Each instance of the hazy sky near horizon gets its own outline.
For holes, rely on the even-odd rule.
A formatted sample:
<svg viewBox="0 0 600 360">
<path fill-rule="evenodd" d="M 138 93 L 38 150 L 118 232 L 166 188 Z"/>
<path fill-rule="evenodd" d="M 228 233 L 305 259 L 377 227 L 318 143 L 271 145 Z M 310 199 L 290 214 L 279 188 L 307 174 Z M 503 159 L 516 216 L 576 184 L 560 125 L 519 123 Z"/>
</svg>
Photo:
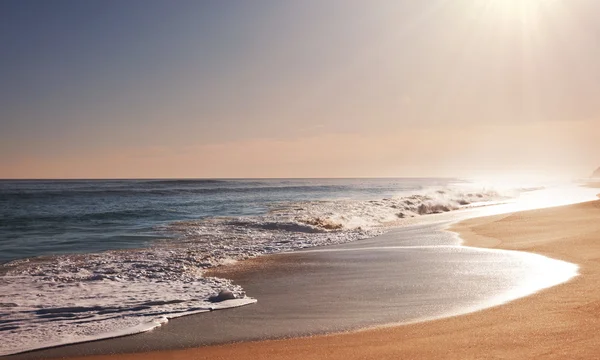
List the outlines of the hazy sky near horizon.
<svg viewBox="0 0 600 360">
<path fill-rule="evenodd" d="M 405 0 L 385 1 L 319 0 L 287 1 L 268 0 L 206 1 L 107 0 L 63 1 L 3 0 L 0 5 L 0 178 L 326 177 L 429 176 L 494 176 L 498 174 L 586 176 L 600 165 L 600 26 L 600 2 L 589 0 Z"/>
</svg>

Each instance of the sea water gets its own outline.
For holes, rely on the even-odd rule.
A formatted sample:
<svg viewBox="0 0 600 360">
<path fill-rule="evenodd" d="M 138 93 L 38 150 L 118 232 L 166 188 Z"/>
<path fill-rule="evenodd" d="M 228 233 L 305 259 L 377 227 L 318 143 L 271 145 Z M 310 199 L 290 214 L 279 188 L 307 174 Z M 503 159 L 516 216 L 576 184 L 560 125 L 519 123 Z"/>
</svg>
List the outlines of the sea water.
<svg viewBox="0 0 600 360">
<path fill-rule="evenodd" d="M 0 294 L 0 355 L 57 345 L 125 335 L 149 330 L 174 317 L 249 304 L 257 301 L 229 280 L 202 276 L 205 269 L 261 255 L 325 245 L 345 243 L 375 236 L 404 219 L 497 202 L 508 202 L 526 189 L 499 190 L 454 179 L 287 179 L 283 180 L 118 180 L 96 181 L 1 181 L 0 186 Z M 223 289 L 232 291 L 236 299 L 215 303 L 209 299 Z"/>
</svg>

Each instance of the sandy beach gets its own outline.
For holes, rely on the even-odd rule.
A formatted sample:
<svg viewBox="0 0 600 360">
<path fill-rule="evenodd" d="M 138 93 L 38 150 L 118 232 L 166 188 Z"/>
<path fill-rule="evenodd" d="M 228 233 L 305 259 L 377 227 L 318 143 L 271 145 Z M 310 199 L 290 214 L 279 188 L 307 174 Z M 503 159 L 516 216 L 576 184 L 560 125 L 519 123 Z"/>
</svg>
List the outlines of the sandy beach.
<svg viewBox="0 0 600 360">
<path fill-rule="evenodd" d="M 467 220 L 455 226 L 452 230 L 460 233 L 468 246 L 505 249 L 533 252 L 578 264 L 581 274 L 571 281 L 510 303 L 471 314 L 416 324 L 339 334 L 270 341 L 250 342 L 190 349 L 107 356 L 89 356 L 80 359 L 260 359 L 272 358 L 287 359 L 396 359 L 400 358 L 421 359 L 441 358 L 450 359 L 478 359 L 482 358 L 515 359 L 594 358 L 600 346 L 600 318 L 600 289 L 596 286 L 600 281 L 600 221 L 600 200 L 582 204 Z"/>
</svg>

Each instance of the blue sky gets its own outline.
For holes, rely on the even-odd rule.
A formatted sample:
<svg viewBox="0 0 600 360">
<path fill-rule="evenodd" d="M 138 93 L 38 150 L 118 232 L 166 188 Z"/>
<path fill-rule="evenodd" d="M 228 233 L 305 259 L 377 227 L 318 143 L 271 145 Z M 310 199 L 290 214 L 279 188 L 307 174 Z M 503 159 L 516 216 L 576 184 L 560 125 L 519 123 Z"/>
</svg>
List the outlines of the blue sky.
<svg viewBox="0 0 600 360">
<path fill-rule="evenodd" d="M 578 173 L 600 160 L 592 156 L 598 149 L 587 136 L 597 123 L 600 74 L 597 38 L 600 28 L 593 16 L 598 7 L 593 1 L 563 2 L 555 0 L 361 1 L 6 1 L 0 2 L 0 39 L 3 54 L 0 58 L 0 177 L 205 177 L 286 176 L 461 176 L 476 172 L 504 172 L 535 167 L 545 171 Z M 492 132 L 511 137 L 531 155 L 517 161 L 502 147 L 508 140 L 488 135 Z M 422 148 L 450 133 L 463 134 L 463 143 L 449 138 L 438 153 Z M 353 144 L 362 144 L 364 153 L 356 154 Z"/>
</svg>

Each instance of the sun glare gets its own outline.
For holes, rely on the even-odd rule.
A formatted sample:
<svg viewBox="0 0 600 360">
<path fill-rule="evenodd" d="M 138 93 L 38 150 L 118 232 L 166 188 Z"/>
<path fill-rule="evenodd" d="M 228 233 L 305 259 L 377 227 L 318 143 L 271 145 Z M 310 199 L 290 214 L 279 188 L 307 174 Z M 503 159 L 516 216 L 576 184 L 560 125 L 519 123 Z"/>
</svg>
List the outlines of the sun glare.
<svg viewBox="0 0 600 360">
<path fill-rule="evenodd" d="M 548 10 L 556 4 L 556 0 L 488 0 L 486 3 L 486 11 L 494 16 L 498 16 L 507 19 L 519 20 L 523 23 L 529 23 L 533 19 L 537 18 L 544 12 Z"/>
<path fill-rule="evenodd" d="M 488 2 L 490 6 L 506 11 L 518 11 L 524 9 L 533 9 L 548 5 L 549 4 L 555 2 L 554 0 L 489 0 Z"/>
</svg>

